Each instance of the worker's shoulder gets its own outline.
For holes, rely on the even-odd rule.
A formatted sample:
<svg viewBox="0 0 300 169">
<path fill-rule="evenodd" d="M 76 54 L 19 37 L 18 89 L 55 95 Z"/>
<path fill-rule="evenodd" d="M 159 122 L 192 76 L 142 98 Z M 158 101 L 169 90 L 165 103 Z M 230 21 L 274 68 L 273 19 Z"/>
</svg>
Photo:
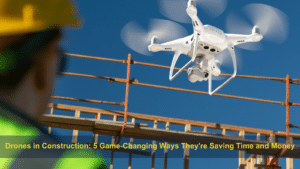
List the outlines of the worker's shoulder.
<svg viewBox="0 0 300 169">
<path fill-rule="evenodd" d="M 48 134 L 47 130 L 46 130 L 37 123 L 9 105 L 1 104 L 0 107 L 0 126 L 3 132 L 0 133 L 0 141 L 1 145 L 5 145 L 5 150 L 0 156 L 2 158 L 10 158 L 15 160 L 9 163 L 9 168 L 107 168 L 107 161 L 102 155 L 93 150 L 91 150 L 87 144 L 69 144 L 64 142 L 56 134 Z"/>
</svg>

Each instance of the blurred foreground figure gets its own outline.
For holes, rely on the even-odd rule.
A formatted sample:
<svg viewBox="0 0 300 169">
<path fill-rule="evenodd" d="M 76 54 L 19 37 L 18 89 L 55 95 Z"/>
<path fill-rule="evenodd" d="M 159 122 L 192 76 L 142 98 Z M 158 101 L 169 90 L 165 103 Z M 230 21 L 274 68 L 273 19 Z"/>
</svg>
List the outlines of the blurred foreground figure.
<svg viewBox="0 0 300 169">
<path fill-rule="evenodd" d="M 40 120 L 47 109 L 47 105 L 50 99 L 56 76 L 58 71 L 62 71 L 66 65 L 66 59 L 60 49 L 58 44 L 61 37 L 61 28 L 65 26 L 79 26 L 80 23 L 74 7 L 68 0 L 1 0 L 0 3 L 0 151 L 0 168 L 39 168 L 43 169 L 50 168 L 106 168 L 107 161 L 88 148 L 81 148 L 77 145 L 64 144 L 48 134 L 40 125 Z"/>
</svg>

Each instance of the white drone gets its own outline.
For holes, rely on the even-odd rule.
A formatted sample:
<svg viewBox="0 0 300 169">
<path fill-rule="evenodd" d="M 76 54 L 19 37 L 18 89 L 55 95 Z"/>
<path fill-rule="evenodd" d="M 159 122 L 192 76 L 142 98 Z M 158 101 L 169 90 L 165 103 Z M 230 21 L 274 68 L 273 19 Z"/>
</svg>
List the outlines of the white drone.
<svg viewBox="0 0 300 169">
<path fill-rule="evenodd" d="M 148 50 L 152 52 L 165 51 L 173 51 L 175 52 L 170 70 L 169 77 L 171 81 L 177 77 L 182 71 L 194 62 L 194 66 L 188 68 L 187 72 L 189 81 L 193 82 L 200 81 L 200 82 L 208 80 L 208 91 L 211 96 L 223 87 L 236 76 L 237 70 L 237 64 L 234 46 L 250 42 L 260 42 L 265 34 L 268 39 L 267 29 L 269 32 L 272 27 L 277 26 L 272 30 L 280 28 L 281 32 L 275 32 L 277 38 L 286 39 L 286 34 L 284 28 L 280 25 L 276 24 L 275 22 L 282 24 L 284 20 L 282 12 L 270 6 L 259 4 L 252 4 L 251 8 L 257 10 L 254 12 L 253 20 L 263 17 L 268 17 L 263 20 L 260 20 L 252 29 L 252 34 L 232 34 L 224 33 L 222 30 L 210 25 L 203 25 L 197 15 L 196 1 L 192 0 L 189 0 L 187 4 L 186 12 L 192 21 L 194 33 L 193 34 L 182 38 L 160 44 L 158 42 L 158 38 L 162 39 L 158 36 L 169 36 L 173 34 L 180 35 L 183 30 L 176 24 L 169 21 L 155 20 L 156 24 L 156 30 L 149 33 L 141 32 L 135 30 L 137 26 L 130 24 L 126 25 L 122 31 L 122 39 L 127 46 L 136 51 L 143 54 L 149 54 L 145 51 L 145 47 L 148 47 Z M 232 59 L 233 67 L 233 75 L 229 78 L 218 87 L 212 91 L 212 76 L 219 76 L 221 72 L 220 67 L 220 62 L 215 57 L 216 55 L 225 50 L 225 48 L 229 50 Z M 174 67 L 178 59 L 181 54 L 185 54 L 191 58 L 179 71 L 173 74 Z M 229 22 L 227 27 L 232 30 L 239 26 L 238 24 L 234 26 Z M 169 11 L 162 14 L 172 19 L 172 14 L 168 13 Z M 259 7 L 264 13 L 268 12 L 268 15 L 257 12 Z M 149 45 L 145 46 L 149 41 L 152 43 Z M 261 33 L 260 27 L 264 28 Z M 274 21 L 274 14 L 276 18 Z M 265 20 L 269 21 L 267 24 Z"/>
</svg>

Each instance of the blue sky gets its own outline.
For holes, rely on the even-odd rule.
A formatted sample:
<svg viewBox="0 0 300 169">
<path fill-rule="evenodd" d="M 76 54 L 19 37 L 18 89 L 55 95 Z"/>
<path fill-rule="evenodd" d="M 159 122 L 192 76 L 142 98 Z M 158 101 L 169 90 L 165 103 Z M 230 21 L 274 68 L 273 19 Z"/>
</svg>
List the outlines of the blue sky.
<svg viewBox="0 0 300 169">
<path fill-rule="evenodd" d="M 285 106 L 212 96 L 202 95 L 131 85 L 129 91 L 129 104 L 128 111 L 137 113 L 225 124 L 265 129 L 277 131 L 285 131 Z M 128 52 L 132 54 L 132 59 L 138 61 L 164 65 L 170 65 L 173 57 L 171 53 L 159 52 L 151 56 L 145 56 L 135 52 L 126 46 L 120 38 L 121 29 L 129 22 L 136 21 L 146 28 L 149 18 L 168 19 L 159 12 L 157 0 L 131 0 L 89 1 L 77 0 L 76 2 L 79 13 L 83 19 L 83 26 L 79 29 L 65 29 L 66 38 L 62 42 L 62 47 L 69 53 L 120 59 L 127 59 Z M 250 3 L 260 3 L 270 5 L 284 12 L 289 17 L 289 34 L 287 40 L 281 44 L 263 41 L 263 50 L 257 51 L 252 51 L 236 48 L 239 61 L 238 74 L 286 78 L 287 73 L 292 78 L 300 78 L 298 50 L 300 46 L 298 40 L 300 27 L 298 1 L 273 1 L 253 0 L 239 1 L 229 0 L 225 11 L 218 17 L 214 19 L 198 9 L 198 16 L 204 25 L 209 24 L 222 29 L 226 34 L 225 25 L 226 18 L 232 11 L 246 19 L 242 14 L 241 8 Z M 55 95 L 60 96 L 119 102 L 123 102 L 125 98 L 125 84 L 111 83 L 104 80 L 67 76 L 60 79 L 56 85 Z M 262 80 L 235 78 L 217 93 L 280 101 L 285 101 L 285 84 L 281 82 Z M 169 81 L 169 70 L 136 65 L 132 65 L 131 78 L 136 78 L 140 82 L 203 91 L 207 91 L 207 82 L 190 83 L 185 72 L 181 74 L 173 81 Z M 70 57 L 67 71 L 71 72 L 113 77 L 126 78 L 126 65 L 124 64 Z M 238 167 L 238 158 L 190 158 L 190 168 L 234 168 Z M 123 111 L 123 107 L 58 100 L 52 100 L 56 103 L 68 104 Z M 290 85 L 290 102 L 300 102 L 300 91 L 298 85 Z M 298 107 L 290 107 L 290 124 L 300 125 L 298 120 L 300 116 Z M 133 168 L 142 168 L 146 166 L 151 166 L 151 159 L 137 158 L 133 162 Z M 168 168 L 182 168 L 183 162 L 181 155 L 177 158 L 169 158 Z M 128 162 L 127 158 L 121 158 L 114 161 L 115 168 L 126 168 Z M 54 129 L 56 133 L 64 135 L 71 135 L 71 130 Z M 191 24 L 179 23 L 192 35 L 193 28 Z M 182 66 L 188 61 L 188 57 L 182 55 L 177 64 Z M 163 157 L 156 162 L 157 169 L 163 167 Z M 169 129 L 184 131 L 183 127 L 171 125 Z M 79 132 L 79 134 L 91 139 L 91 132 Z M 300 160 L 294 160 L 294 167 L 300 166 Z M 73 114 L 58 111 L 54 114 L 72 115 Z M 285 160 L 280 160 L 280 166 L 285 167 Z M 164 128 L 164 124 L 158 124 L 158 128 Z M 296 129 L 291 129 L 290 132 L 300 132 Z M 81 117 L 91 117 L 86 115 Z M 108 156 L 110 152 L 105 152 Z"/>
</svg>

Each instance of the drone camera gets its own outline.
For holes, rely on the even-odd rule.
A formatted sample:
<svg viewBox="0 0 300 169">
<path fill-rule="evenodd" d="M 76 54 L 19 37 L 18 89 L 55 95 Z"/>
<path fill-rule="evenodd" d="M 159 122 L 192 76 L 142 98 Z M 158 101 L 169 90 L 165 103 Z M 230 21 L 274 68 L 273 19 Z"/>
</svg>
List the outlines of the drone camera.
<svg viewBox="0 0 300 169">
<path fill-rule="evenodd" d="M 209 49 L 209 46 L 204 46 L 204 49 Z"/>
<path fill-rule="evenodd" d="M 209 50 L 212 52 L 214 52 L 217 51 L 213 48 Z"/>
<path fill-rule="evenodd" d="M 206 72 L 205 74 L 205 78 L 207 78 L 209 74 Z"/>
<path fill-rule="evenodd" d="M 198 67 L 194 66 L 192 67 L 191 67 L 187 70 L 188 76 L 188 80 L 193 83 L 197 82 L 195 81 L 200 81 L 200 82 L 204 80 L 206 80 L 207 76 L 208 78 L 208 74 L 206 71 L 205 73 L 200 71 L 200 69 Z"/>
</svg>

